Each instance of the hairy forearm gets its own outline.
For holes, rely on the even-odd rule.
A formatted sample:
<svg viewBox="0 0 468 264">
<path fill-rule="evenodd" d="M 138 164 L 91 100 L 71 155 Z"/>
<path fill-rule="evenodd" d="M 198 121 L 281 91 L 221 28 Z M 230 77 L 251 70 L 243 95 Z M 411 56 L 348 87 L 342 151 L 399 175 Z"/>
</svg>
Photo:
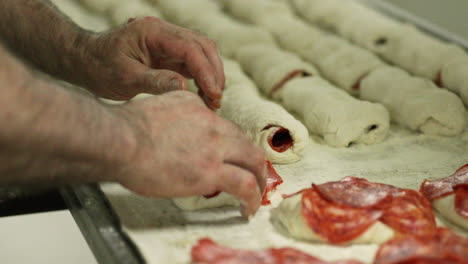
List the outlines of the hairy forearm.
<svg viewBox="0 0 468 264">
<path fill-rule="evenodd" d="M 82 64 L 87 61 L 90 66 L 93 62 L 91 56 L 86 47 L 88 43 L 96 34 L 86 31 L 75 24 L 64 15 L 54 6 L 48 0 L 2 0 L 0 3 L 0 10 L 3 10 L 0 20 L 0 39 L 12 50 L 27 61 L 31 63 L 41 70 L 58 78 L 85 86 L 83 75 L 80 71 L 85 71 L 86 65 Z"/>
<path fill-rule="evenodd" d="M 0 47 L 0 95 L 0 184 L 45 183 L 60 183 L 104 181 L 113 180 L 112 176 L 121 161 L 126 160 L 134 146 L 134 138 L 129 125 L 118 108 L 113 108 L 100 104 L 93 98 L 69 91 L 49 81 L 34 76 L 22 65 Z"/>
</svg>

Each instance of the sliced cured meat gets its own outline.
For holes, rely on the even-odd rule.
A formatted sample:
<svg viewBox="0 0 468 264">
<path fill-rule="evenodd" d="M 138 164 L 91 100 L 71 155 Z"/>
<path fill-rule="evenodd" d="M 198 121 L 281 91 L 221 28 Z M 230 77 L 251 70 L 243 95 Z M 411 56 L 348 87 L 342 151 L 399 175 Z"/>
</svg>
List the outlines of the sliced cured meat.
<svg viewBox="0 0 468 264">
<path fill-rule="evenodd" d="M 399 192 L 393 194 L 393 198 L 389 207 L 384 210 L 384 214 L 379 220 L 392 228 L 399 233 L 404 234 L 410 234 L 418 236 L 421 236 L 434 233 L 436 228 L 435 217 L 434 217 L 431 205 L 427 199 L 423 197 L 420 193 L 414 190 L 407 189 L 403 189 Z"/>
<path fill-rule="evenodd" d="M 191 249 L 192 263 L 203 264 L 362 264 L 361 262 L 353 260 L 330 262 L 324 261 L 298 250 L 291 248 L 274 248 L 256 251 L 236 249 L 228 248 L 217 244 L 209 238 L 204 238 L 199 240 L 197 244 Z"/>
<path fill-rule="evenodd" d="M 468 184 L 459 184 L 454 187 L 455 193 L 455 209 L 459 215 L 463 217 L 468 219 Z"/>
<path fill-rule="evenodd" d="M 363 178 L 349 177 L 345 177 L 341 181 L 335 182 L 330 182 L 318 185 L 314 185 L 314 188 L 321 194 L 323 198 L 334 203 L 357 208 L 373 208 L 383 212 L 379 220 L 389 226 L 399 233 L 406 233 L 410 232 L 416 235 L 422 235 L 433 232 L 436 228 L 435 219 L 432 210 L 431 204 L 418 191 L 407 189 L 402 189 L 389 185 L 378 183 L 370 182 Z"/>
<path fill-rule="evenodd" d="M 269 201 L 269 196 L 272 191 L 276 190 L 277 186 L 283 183 L 283 180 L 273 167 L 271 162 L 267 160 L 267 164 L 268 176 L 266 180 L 266 185 L 265 189 L 263 193 L 262 201 L 262 205 L 267 205 L 271 203 L 270 199 Z"/>
<path fill-rule="evenodd" d="M 289 149 L 293 146 L 293 139 L 288 129 L 282 127 L 271 125 L 268 126 L 263 129 L 267 130 L 271 128 L 276 128 L 276 130 L 271 133 L 268 137 L 268 142 L 271 148 L 275 151 L 279 153 L 281 153 Z"/>
<path fill-rule="evenodd" d="M 453 186 L 460 184 L 468 184 L 468 164 L 466 164 L 461 167 L 454 173 L 448 177 L 432 181 L 426 180 L 423 182 L 420 188 L 420 192 L 428 199 L 431 201 L 437 198 L 454 193 Z"/>
<path fill-rule="evenodd" d="M 454 172 L 453 174 L 448 177 L 432 181 L 426 180 L 421 184 L 420 191 L 427 198 L 432 202 L 432 206 L 445 218 L 455 224 L 468 230 L 468 164 L 466 164 Z"/>
<path fill-rule="evenodd" d="M 436 232 L 430 235 L 420 237 L 412 236 L 400 236 L 388 241 L 380 247 L 374 260 L 374 264 L 464 264 L 468 263 L 468 239 L 460 236 L 445 228 L 438 228 Z"/>
<path fill-rule="evenodd" d="M 379 183 L 370 182 L 362 178 L 346 177 L 339 181 L 317 184 L 313 184 L 312 188 L 302 190 L 291 195 L 284 195 L 282 203 L 272 212 L 273 222 L 279 230 L 283 230 L 293 237 L 301 240 L 324 241 L 332 244 L 351 243 L 383 243 L 395 235 L 412 234 L 416 236 L 423 236 L 434 233 L 436 229 L 435 219 L 430 202 L 420 193 L 415 190 L 398 188 L 393 186 Z"/>
<path fill-rule="evenodd" d="M 318 193 L 313 189 L 310 189 L 303 192 L 302 197 L 302 213 L 309 227 L 317 234 L 325 240 L 333 244 L 346 242 L 354 239 L 363 233 L 383 215 L 383 211 L 366 208 L 355 208 L 341 205 L 322 199 Z"/>
<path fill-rule="evenodd" d="M 377 207 L 381 203 L 390 198 L 391 192 L 398 189 L 389 185 L 371 182 L 365 179 L 348 176 L 337 182 L 330 182 L 318 185 L 313 185 L 315 189 L 319 192 L 321 196 L 329 201 L 332 201 L 341 204 L 353 207 Z"/>
</svg>

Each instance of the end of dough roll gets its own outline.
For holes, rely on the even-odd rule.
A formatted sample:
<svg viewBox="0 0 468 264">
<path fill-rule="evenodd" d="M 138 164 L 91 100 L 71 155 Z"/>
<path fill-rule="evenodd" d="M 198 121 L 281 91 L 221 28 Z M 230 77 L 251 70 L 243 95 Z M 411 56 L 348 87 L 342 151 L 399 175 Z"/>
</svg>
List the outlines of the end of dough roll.
<svg viewBox="0 0 468 264">
<path fill-rule="evenodd" d="M 227 207 L 236 207 L 240 206 L 240 201 L 233 196 L 227 193 L 221 192 L 216 197 L 208 198 L 201 196 L 194 196 L 178 198 L 173 198 L 172 200 L 175 205 L 180 209 L 188 211 L 192 211 L 210 208 Z"/>
<path fill-rule="evenodd" d="M 444 89 L 440 89 L 432 82 L 428 80 L 411 76 L 406 72 L 398 68 L 392 67 L 382 67 L 371 72 L 361 83 L 361 98 L 365 100 L 381 103 L 389 110 L 392 121 L 408 128 L 428 134 L 446 136 L 454 136 L 462 133 L 466 125 L 466 110 L 461 100 L 453 93 Z"/>
<path fill-rule="evenodd" d="M 310 132 L 322 136 L 327 144 L 336 147 L 348 147 L 355 143 L 368 144 L 374 144 L 382 141 L 385 139 L 389 129 L 390 120 L 388 111 L 382 105 L 358 100 L 345 92 L 319 77 L 306 77 L 292 80 L 286 83 L 281 92 L 280 97 L 284 106 L 291 111 L 295 112 L 301 116 Z"/>
</svg>

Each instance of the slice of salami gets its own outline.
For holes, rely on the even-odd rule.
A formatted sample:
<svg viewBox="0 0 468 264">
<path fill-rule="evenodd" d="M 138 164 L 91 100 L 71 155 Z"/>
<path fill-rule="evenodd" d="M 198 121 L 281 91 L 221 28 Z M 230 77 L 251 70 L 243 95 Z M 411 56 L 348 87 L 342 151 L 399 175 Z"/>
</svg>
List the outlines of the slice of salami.
<svg viewBox="0 0 468 264">
<path fill-rule="evenodd" d="M 310 228 L 318 235 L 329 243 L 337 244 L 347 242 L 356 238 L 363 233 L 383 215 L 383 211 L 370 208 L 356 208 L 339 204 L 325 200 L 319 194 L 314 188 L 303 190 L 302 197 L 302 214 Z"/>
<path fill-rule="evenodd" d="M 461 184 L 468 184 L 468 164 L 466 164 L 460 168 L 453 174 L 445 178 L 440 179 L 432 181 L 426 180 L 421 184 L 420 191 L 425 197 L 431 201 L 438 198 L 454 193 L 453 186 Z"/>
<path fill-rule="evenodd" d="M 455 209 L 457 213 L 461 216 L 465 218 L 468 218 L 468 183 L 464 184 L 460 184 L 453 187 L 455 192 Z"/>
<path fill-rule="evenodd" d="M 361 208 L 368 207 L 376 207 L 385 202 L 388 202 L 393 191 L 397 190 L 397 188 L 389 185 L 371 182 L 365 179 L 348 176 L 339 181 L 326 183 L 318 185 L 313 185 L 315 189 L 319 192 L 322 197 L 329 201 L 348 206 Z"/>
<path fill-rule="evenodd" d="M 468 263 L 468 239 L 460 236 L 448 229 L 444 228 L 438 228 L 435 233 L 421 237 L 411 236 L 401 236 L 390 240 L 383 244 L 378 250 L 374 260 L 374 264 L 460 264 L 464 264 Z"/>
<path fill-rule="evenodd" d="M 400 189 L 399 193 L 394 191 L 392 200 L 389 207 L 385 208 L 383 216 L 379 220 L 386 224 L 401 234 L 407 234 L 411 233 L 412 235 L 421 236 L 434 233 L 436 229 L 436 224 L 435 219 L 430 202 L 420 193 L 418 191 L 407 189 Z"/>
<path fill-rule="evenodd" d="M 362 264 L 361 262 L 353 260 L 330 262 L 324 261 L 298 250 L 291 248 L 274 248 L 256 251 L 227 248 L 217 244 L 207 237 L 199 240 L 197 244 L 191 249 L 192 263 L 203 264 Z"/>
<path fill-rule="evenodd" d="M 262 195 L 262 205 L 268 205 L 272 203 L 269 199 L 269 195 L 270 195 L 272 191 L 276 190 L 277 186 L 283 183 L 283 180 L 274 168 L 271 162 L 267 160 L 266 162 L 267 168 L 267 173 L 268 173 L 266 181 L 266 186 L 264 191 Z M 217 191 L 212 194 L 206 195 L 204 195 L 205 198 L 210 199 L 218 196 L 221 192 Z"/>
<path fill-rule="evenodd" d="M 266 181 L 266 185 L 265 189 L 263 193 L 262 201 L 262 205 L 268 205 L 272 202 L 268 199 L 270 194 L 273 190 L 276 190 L 277 186 L 283 183 L 283 179 L 280 176 L 276 171 L 270 161 L 267 161 L 267 165 L 268 175 Z"/>
</svg>

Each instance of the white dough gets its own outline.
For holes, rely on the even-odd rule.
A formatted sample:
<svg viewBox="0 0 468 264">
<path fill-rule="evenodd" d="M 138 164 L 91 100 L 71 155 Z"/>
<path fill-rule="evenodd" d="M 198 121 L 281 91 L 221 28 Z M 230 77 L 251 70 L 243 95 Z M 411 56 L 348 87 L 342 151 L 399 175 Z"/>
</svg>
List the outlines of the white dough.
<svg viewBox="0 0 468 264">
<path fill-rule="evenodd" d="M 191 211 L 204 209 L 209 208 L 213 208 L 230 206 L 235 207 L 240 206 L 240 201 L 233 196 L 226 193 L 221 192 L 220 194 L 215 197 L 211 198 L 206 198 L 202 196 L 196 196 L 180 198 L 174 198 L 173 201 L 175 205 L 179 208 L 183 210 Z"/>
<path fill-rule="evenodd" d="M 259 22 L 266 17 L 276 17 L 286 15 L 293 15 L 292 9 L 290 8 L 288 4 L 280 1 L 264 0 L 228 0 L 224 2 L 224 6 L 226 10 L 230 13 L 235 15 L 239 19 L 251 23 L 255 24 Z"/>
<path fill-rule="evenodd" d="M 288 198 L 284 199 L 277 208 L 273 209 L 272 214 L 272 222 L 274 226 L 282 232 L 284 232 L 291 237 L 296 239 L 314 242 L 325 242 L 325 240 L 317 235 L 308 225 L 302 213 L 302 203 L 301 205 L 302 193 Z M 393 237 L 395 231 L 379 221 L 378 220 L 375 224 L 368 228 L 365 232 L 355 239 L 348 242 L 347 244 L 360 244 L 364 243 L 369 244 L 381 244 Z"/>
<path fill-rule="evenodd" d="M 111 20 L 114 25 L 119 25 L 127 23 L 130 18 L 140 18 L 148 16 L 158 17 L 162 17 L 161 13 L 153 6 L 144 1 L 138 0 L 133 0 L 131 1 L 122 1 L 117 5 L 112 8 L 110 12 L 110 16 Z"/>
<path fill-rule="evenodd" d="M 322 136 L 329 145 L 337 147 L 347 147 L 354 143 L 373 144 L 383 141 L 388 133 L 390 120 L 388 111 L 382 105 L 358 100 L 319 77 L 307 77 L 303 78 L 294 79 L 286 83 L 280 92 L 279 98 L 281 98 L 283 106 L 287 109 L 300 115 L 303 119 L 306 126 L 312 133 Z"/>
<path fill-rule="evenodd" d="M 441 72 L 442 80 L 443 85 L 454 92 L 458 94 L 464 102 L 467 107 L 468 105 L 468 58 L 467 56 L 454 60 L 448 63 L 443 67 Z"/>
<path fill-rule="evenodd" d="M 278 3 L 264 0 L 252 0 L 250 1 L 242 0 L 240 1 L 231 1 L 227 4 L 227 10 L 234 16 L 250 23 L 256 23 L 260 25 L 271 32 L 281 47 L 289 51 L 297 53 L 302 58 L 316 66 L 323 76 L 348 92 L 354 94 L 358 94 L 360 90 L 353 90 L 352 87 L 364 76 L 374 69 L 382 66 L 383 62 L 376 56 L 368 51 L 352 45 L 345 40 L 329 35 L 314 27 L 303 22 L 297 17 L 286 6 L 282 14 L 278 8 L 275 8 Z M 247 2 L 254 6 L 260 6 L 264 9 L 256 8 L 248 11 L 238 6 L 244 6 L 249 4 Z M 271 10 L 276 10 L 270 14 L 262 9 Z"/>
<path fill-rule="evenodd" d="M 207 0 L 152 0 L 156 6 L 162 13 L 165 18 L 169 21 L 180 25 L 187 26 L 192 21 L 209 14 L 219 12 L 219 6 L 215 2 Z M 201 13 L 204 16 L 200 16 Z"/>
<path fill-rule="evenodd" d="M 96 16 L 92 14 L 88 11 L 83 8 L 73 0 L 53 0 L 52 3 L 58 7 L 60 11 L 69 16 L 71 20 L 81 27 L 85 29 L 94 31 L 98 32 L 106 30 L 110 27 L 106 19 Z"/>
<path fill-rule="evenodd" d="M 329 0 L 325 1 L 317 0 L 289 0 L 291 4 L 300 15 L 309 21 L 331 30 L 359 45 L 378 54 L 388 61 L 416 75 L 434 80 L 446 64 L 458 58 L 468 57 L 466 53 L 461 47 L 441 41 L 428 35 L 415 27 L 391 19 L 355 1 Z"/>
<path fill-rule="evenodd" d="M 435 84 L 428 80 L 411 76 L 402 70 L 394 67 L 385 67 L 372 71 L 361 83 L 361 99 L 382 103 L 390 112 L 392 120 L 397 123 L 408 128 L 428 134 L 447 136 L 454 136 L 463 132 L 466 124 L 466 110 L 461 100 L 454 94 L 446 90 L 436 87 Z"/>
<path fill-rule="evenodd" d="M 123 1 L 121 0 L 78 0 L 81 4 L 93 12 L 100 13 L 105 13 L 109 10 L 119 2 Z"/>
<path fill-rule="evenodd" d="M 468 230 L 468 219 L 465 218 L 458 214 L 455 209 L 455 194 L 451 194 L 434 200 L 432 203 L 433 207 L 445 218 L 451 222 L 465 229 L 466 230 Z"/>
<path fill-rule="evenodd" d="M 318 73 L 316 69 L 311 65 L 302 61 L 297 55 L 283 51 L 273 46 L 261 44 L 257 44 L 246 46 L 238 50 L 235 56 L 246 73 L 250 75 L 259 88 L 267 95 L 272 96 L 275 91 L 272 90 L 279 85 L 283 81 L 290 77 L 291 74 L 296 73 L 296 77 L 300 77 L 304 74 L 309 75 L 317 75 Z"/>
</svg>

